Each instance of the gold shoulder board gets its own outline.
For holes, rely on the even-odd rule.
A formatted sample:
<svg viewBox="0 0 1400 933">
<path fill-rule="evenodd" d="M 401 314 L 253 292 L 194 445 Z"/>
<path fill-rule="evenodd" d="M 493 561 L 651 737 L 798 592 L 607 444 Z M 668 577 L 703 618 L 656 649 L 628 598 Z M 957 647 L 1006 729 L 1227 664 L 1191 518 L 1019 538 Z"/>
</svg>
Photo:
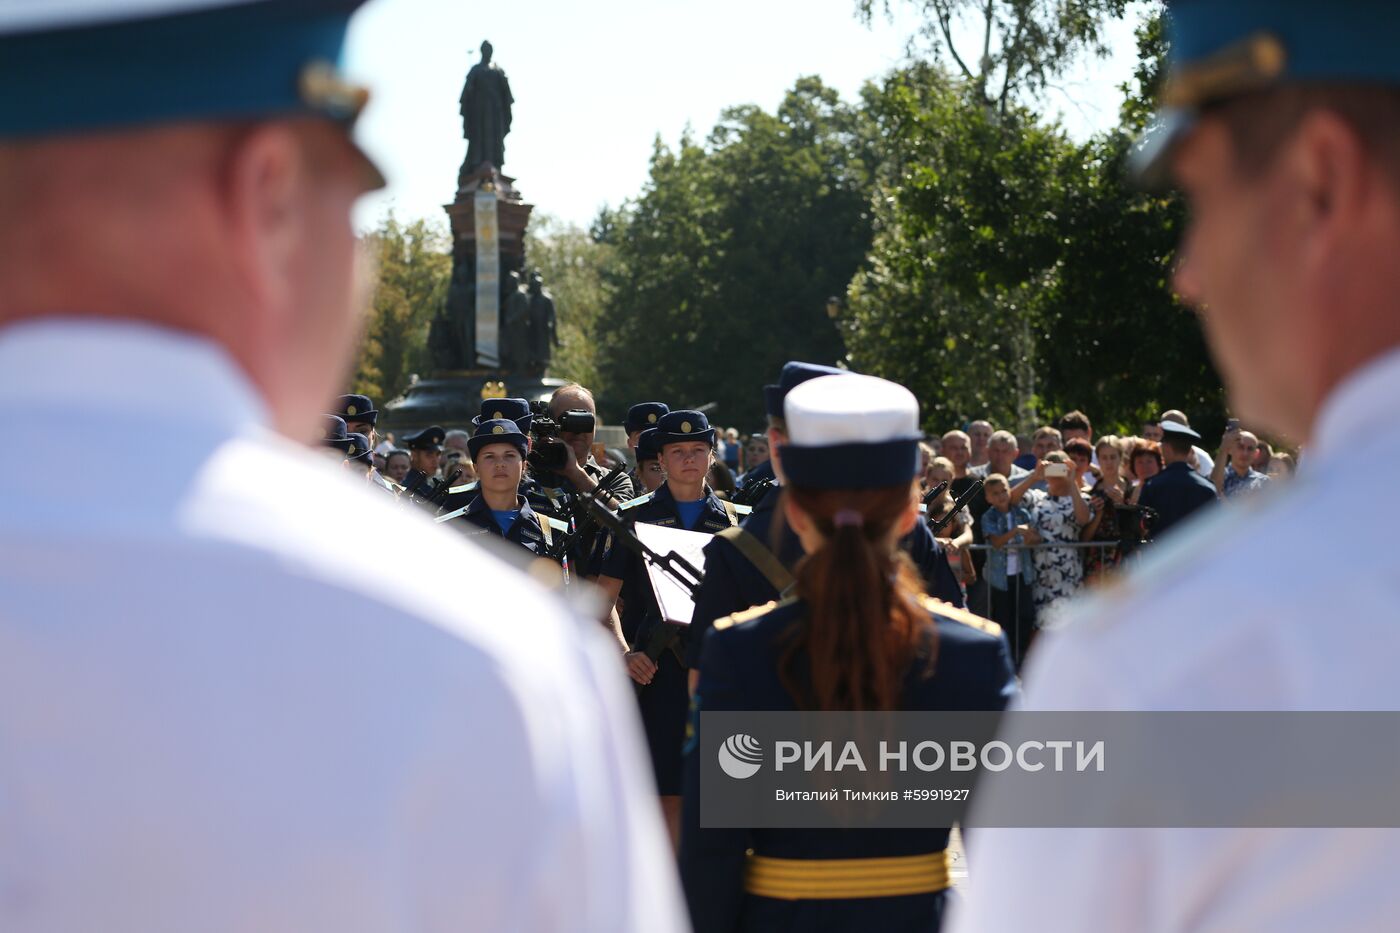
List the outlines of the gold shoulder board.
<svg viewBox="0 0 1400 933">
<path fill-rule="evenodd" d="M 773 600 L 732 614 L 718 619 L 714 623 L 714 627 L 721 630 L 762 617 L 775 609 L 795 601 L 796 597 L 789 597 L 781 600 Z"/>
<path fill-rule="evenodd" d="M 998 624 L 968 611 L 928 596 L 922 596 L 920 600 L 921 605 L 929 611 L 941 617 L 964 624 L 990 635 L 999 636 L 1003 630 Z"/>
</svg>

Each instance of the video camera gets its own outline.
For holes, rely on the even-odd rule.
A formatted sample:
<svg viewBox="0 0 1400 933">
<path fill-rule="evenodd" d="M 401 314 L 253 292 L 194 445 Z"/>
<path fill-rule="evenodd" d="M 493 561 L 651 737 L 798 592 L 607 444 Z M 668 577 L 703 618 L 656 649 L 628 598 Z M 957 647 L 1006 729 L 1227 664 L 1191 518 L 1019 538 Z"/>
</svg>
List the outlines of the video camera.
<svg viewBox="0 0 1400 933">
<path fill-rule="evenodd" d="M 527 463 L 536 469 L 554 472 L 561 470 L 568 462 L 568 453 L 566 445 L 559 437 L 560 433 L 582 434 L 594 432 L 596 425 L 596 418 L 592 412 L 580 409 L 565 411 L 557 421 L 550 417 L 547 403 L 542 401 L 531 402 L 532 421 L 530 431 L 532 438 L 531 450 L 527 457 Z"/>
</svg>

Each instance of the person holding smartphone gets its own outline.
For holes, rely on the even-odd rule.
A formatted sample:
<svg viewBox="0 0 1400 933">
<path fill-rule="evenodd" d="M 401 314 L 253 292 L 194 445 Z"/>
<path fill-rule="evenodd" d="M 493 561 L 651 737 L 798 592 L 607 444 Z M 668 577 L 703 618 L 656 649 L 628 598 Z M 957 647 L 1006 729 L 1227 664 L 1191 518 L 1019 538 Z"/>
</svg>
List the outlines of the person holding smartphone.
<svg viewBox="0 0 1400 933">
<path fill-rule="evenodd" d="M 1069 458 L 1063 451 L 1052 451 L 1010 490 L 1010 503 L 1022 505 L 1031 517 L 1030 527 L 1024 536 L 1026 545 L 1040 545 L 1031 552 L 1034 571 L 1033 590 L 1038 627 L 1052 622 L 1066 600 L 1080 588 L 1083 580 L 1082 556 L 1077 548 L 1064 546 L 1079 541 L 1081 531 L 1092 519 L 1091 509 L 1078 487 Z M 1046 483 L 1045 491 L 1034 487 L 1041 481 Z"/>
</svg>

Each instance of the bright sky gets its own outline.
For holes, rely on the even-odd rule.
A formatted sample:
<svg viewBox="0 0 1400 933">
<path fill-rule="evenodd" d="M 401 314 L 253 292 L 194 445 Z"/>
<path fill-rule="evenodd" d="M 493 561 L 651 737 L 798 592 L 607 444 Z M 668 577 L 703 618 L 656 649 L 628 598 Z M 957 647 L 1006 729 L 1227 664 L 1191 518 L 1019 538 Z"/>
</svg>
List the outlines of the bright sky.
<svg viewBox="0 0 1400 933">
<path fill-rule="evenodd" d="M 615 205 L 641 192 L 656 135 L 673 145 L 688 124 L 703 139 L 726 106 L 755 103 L 771 111 L 799 76 L 815 74 L 853 100 L 863 82 L 899 64 L 917 21 L 905 13 L 891 23 L 881 18 L 868 29 L 856 21 L 854 0 L 713 0 L 705 4 L 675 0 L 523 0 L 497 5 L 461 0 L 371 0 L 354 20 L 347 57 L 348 71 L 373 87 L 373 99 L 357 133 L 388 175 L 389 189 L 362 202 L 355 218 L 360 229 L 372 227 L 388 208 L 402 220 L 443 217 L 442 205 L 453 200 L 458 170 L 466 151 L 457 107 L 462 84 L 484 38 L 492 42 L 495 60 L 507 73 L 516 102 L 504 169 L 529 203 L 564 220 L 586 226 L 604 203 Z M 1081 66 L 1050 99 L 1071 134 L 1078 139 L 1115 123 L 1121 83 L 1129 79 L 1135 60 L 1134 20 L 1113 24 L 1111 59 Z"/>
</svg>

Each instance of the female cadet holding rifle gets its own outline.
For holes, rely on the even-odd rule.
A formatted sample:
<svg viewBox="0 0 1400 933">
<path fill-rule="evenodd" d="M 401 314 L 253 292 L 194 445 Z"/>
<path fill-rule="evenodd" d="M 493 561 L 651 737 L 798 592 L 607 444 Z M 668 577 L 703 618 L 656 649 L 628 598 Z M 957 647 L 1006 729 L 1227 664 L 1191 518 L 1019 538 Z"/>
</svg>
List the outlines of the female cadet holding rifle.
<svg viewBox="0 0 1400 933">
<path fill-rule="evenodd" d="M 949 829 L 699 829 L 699 715 L 701 711 L 887 710 L 1001 710 L 1017 691 L 1006 641 L 997 625 L 925 596 L 916 572 L 896 544 L 918 521 L 918 407 L 908 389 L 870 376 L 820 377 L 794 388 L 784 403 L 789 442 L 781 452 L 786 479 L 782 508 L 808 554 L 797 567 L 794 597 L 717 621 L 705 638 L 692 722 L 696 733 L 687 744 L 681 869 L 696 933 L 790 929 L 937 931 L 945 911 L 949 884 L 947 846 Z"/>
<path fill-rule="evenodd" d="M 674 842 L 679 836 L 681 777 L 681 758 L 689 696 L 683 635 L 661 618 L 642 557 L 612 541 L 602 561 L 598 582 L 607 595 L 609 612 L 620 595 L 621 634 L 630 648 L 625 657 L 628 673 L 639 686 L 639 704 L 663 811 Z M 667 479 L 654 491 L 622 505 L 621 514 L 634 521 L 711 534 L 737 524 L 736 506 L 718 499 L 705 480 L 712 462 L 715 433 L 702 412 L 691 410 L 672 411 L 659 418 L 654 432 L 647 432 Z"/>
</svg>

